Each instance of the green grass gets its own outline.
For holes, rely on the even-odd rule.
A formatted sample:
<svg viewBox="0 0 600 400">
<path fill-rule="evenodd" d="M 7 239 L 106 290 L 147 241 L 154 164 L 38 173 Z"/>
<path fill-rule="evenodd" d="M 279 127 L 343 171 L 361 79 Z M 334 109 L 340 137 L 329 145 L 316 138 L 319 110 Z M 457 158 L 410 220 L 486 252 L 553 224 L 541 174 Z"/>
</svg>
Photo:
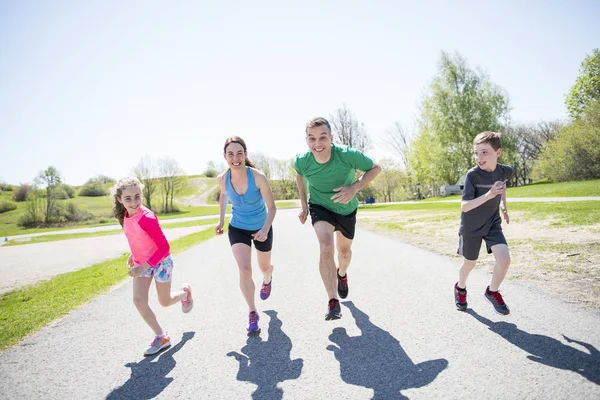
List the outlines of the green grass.
<svg viewBox="0 0 600 400">
<path fill-rule="evenodd" d="M 129 255 L 124 255 L 118 258 L 100 263 L 77 271 L 58 275 L 52 279 L 5 293 L 0 295 L 0 349 L 16 344 L 25 336 L 35 331 L 108 290 L 113 286 L 127 278 L 127 271 L 126 262 Z M 214 230 L 208 229 L 201 232 L 191 234 L 171 242 L 171 253 L 175 254 L 183 251 L 201 242 L 211 238 L 215 235 Z"/>
<path fill-rule="evenodd" d="M 600 201 L 581 201 L 579 202 L 554 202 L 526 203 L 520 202 L 508 203 L 509 215 L 511 211 L 517 211 L 524 212 L 524 218 L 529 219 L 553 219 L 552 226 L 577 226 L 596 225 L 600 219 Z M 358 207 L 362 210 L 369 211 L 390 211 L 394 210 L 401 211 L 429 211 L 433 213 L 449 211 L 457 211 L 457 219 L 460 215 L 460 206 L 458 203 L 430 202 L 418 202 L 420 203 L 396 204 L 388 204 L 362 205 Z"/>
<path fill-rule="evenodd" d="M 27 238 L 17 239 L 11 240 L 3 246 L 14 246 L 40 243 L 75 239 L 113 235 L 122 233 L 122 229 L 116 226 L 115 229 L 110 231 L 88 232 L 68 234 L 58 234 L 38 236 Z M 212 224 L 216 225 L 220 219 L 216 218 L 213 218 L 211 219 L 207 219 L 191 221 L 166 224 L 162 225 L 163 229 L 181 228 L 188 227 L 208 225 Z M 230 219 L 226 218 L 227 222 Z"/>
<path fill-rule="evenodd" d="M 587 181 L 578 181 L 555 183 L 544 182 L 530 185 L 508 188 L 506 197 L 581 197 L 600 196 L 600 180 L 589 180 Z"/>
</svg>

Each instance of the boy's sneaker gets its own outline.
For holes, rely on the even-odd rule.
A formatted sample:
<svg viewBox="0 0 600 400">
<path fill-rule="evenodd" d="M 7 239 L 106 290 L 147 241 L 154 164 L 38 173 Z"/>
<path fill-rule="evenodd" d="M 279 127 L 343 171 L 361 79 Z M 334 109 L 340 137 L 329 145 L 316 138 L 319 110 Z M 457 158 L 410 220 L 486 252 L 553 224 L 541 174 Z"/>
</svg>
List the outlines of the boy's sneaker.
<svg viewBox="0 0 600 400">
<path fill-rule="evenodd" d="M 248 335 L 256 334 L 260 332 L 260 328 L 258 325 L 259 320 L 259 316 L 257 312 L 253 311 L 249 313 L 249 324 L 247 329 L 248 333 Z"/>
<path fill-rule="evenodd" d="M 341 307 L 338 300 L 336 299 L 330 299 L 328 305 L 328 312 L 326 315 L 325 320 L 335 320 L 340 319 L 342 315 L 341 312 Z"/>
<path fill-rule="evenodd" d="M 164 334 L 160 336 L 156 336 L 144 353 L 144 356 L 150 356 L 156 354 L 162 350 L 171 346 L 170 338 L 168 334 L 164 332 Z"/>
<path fill-rule="evenodd" d="M 269 298 L 271 291 L 272 279 L 271 277 L 271 281 L 267 284 L 263 283 L 265 282 L 263 281 L 260 293 L 260 298 L 263 300 L 265 300 Z"/>
<path fill-rule="evenodd" d="M 511 312 L 508 307 L 504 301 L 499 291 L 491 292 L 488 285 L 486 289 L 484 296 L 493 306 L 496 313 L 503 315 L 507 315 Z"/>
<path fill-rule="evenodd" d="M 192 292 L 191 288 L 189 284 L 185 284 L 182 289 L 186 294 L 186 298 L 182 300 L 181 301 L 182 306 L 182 310 L 184 313 L 188 313 L 193 307 L 193 303 Z"/>
<path fill-rule="evenodd" d="M 348 279 L 347 274 L 343 277 L 342 278 L 339 274 L 339 269 L 338 267 L 336 275 L 337 275 L 337 290 L 340 297 L 340 298 L 344 299 L 347 297 L 349 289 L 348 286 Z"/>
<path fill-rule="evenodd" d="M 468 303 L 467 302 L 467 292 L 466 288 L 462 289 L 461 290 L 458 286 L 458 282 L 456 282 L 454 286 L 454 294 L 455 302 L 456 306 L 459 311 L 465 311 L 467 308 Z"/>
</svg>

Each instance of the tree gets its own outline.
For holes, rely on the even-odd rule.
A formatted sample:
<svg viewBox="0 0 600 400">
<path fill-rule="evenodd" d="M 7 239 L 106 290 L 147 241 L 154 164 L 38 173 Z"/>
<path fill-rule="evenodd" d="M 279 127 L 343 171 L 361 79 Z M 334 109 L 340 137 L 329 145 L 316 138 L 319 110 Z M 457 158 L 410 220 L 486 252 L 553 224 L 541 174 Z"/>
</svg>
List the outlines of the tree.
<svg viewBox="0 0 600 400">
<path fill-rule="evenodd" d="M 61 183 L 61 177 L 59 171 L 53 166 L 49 166 L 46 170 L 39 173 L 36 179 L 36 183 L 41 186 L 45 187 L 46 195 L 45 221 L 46 225 L 51 223 L 58 218 L 57 199 L 55 195 L 56 190 Z"/>
<path fill-rule="evenodd" d="M 554 139 L 549 141 L 540 155 L 536 168 L 537 172 L 541 175 L 555 181 L 583 180 L 600 178 L 600 100 L 596 100 L 587 107 L 574 122 L 560 130 Z"/>
<path fill-rule="evenodd" d="M 134 168 L 133 171 L 134 175 L 144 184 L 143 195 L 146 207 L 152 210 L 152 197 L 156 191 L 159 185 L 157 178 L 157 167 L 149 155 L 145 155 Z"/>
<path fill-rule="evenodd" d="M 531 182 L 531 173 L 537 160 L 541 152 L 549 141 L 555 138 L 557 134 L 563 125 L 558 121 L 543 121 L 536 124 L 521 124 L 510 126 L 507 130 L 507 136 L 510 136 L 516 148 L 514 164 L 514 173 L 511 182 L 514 185 L 524 185 Z"/>
<path fill-rule="evenodd" d="M 597 48 L 593 50 L 591 55 L 587 55 L 581 64 L 578 77 L 566 97 L 566 104 L 569 114 L 573 120 L 577 119 L 585 109 L 595 100 L 600 100 L 600 50 Z"/>
<path fill-rule="evenodd" d="M 509 100 L 503 90 L 491 82 L 486 74 L 480 70 L 475 71 L 469 68 L 465 59 L 458 54 L 451 56 L 443 51 L 438 66 L 438 70 L 421 105 L 421 114 L 418 121 L 419 131 L 410 152 L 409 161 L 415 160 L 413 168 L 421 179 L 453 184 L 473 166 L 473 139 L 479 133 L 485 131 L 501 131 L 508 122 Z M 503 144 L 504 151 L 510 153 L 511 145 L 506 140 Z M 425 154 L 431 146 L 431 154 Z M 426 159 L 434 164 L 425 163 Z"/>
<path fill-rule="evenodd" d="M 175 159 L 169 157 L 165 157 L 159 161 L 160 184 L 163 197 L 163 212 L 168 213 L 176 211 L 173 204 L 173 197 L 187 187 L 188 182 L 187 177 Z"/>
<path fill-rule="evenodd" d="M 371 141 L 369 136 L 366 131 L 363 123 L 358 121 L 355 115 L 344 104 L 342 108 L 336 110 L 330 117 L 330 122 L 334 136 L 334 140 L 338 143 L 350 146 L 363 152 L 371 148 Z"/>
<path fill-rule="evenodd" d="M 408 175 L 410 175 L 410 162 L 409 158 L 410 144 L 410 139 L 408 134 L 404 130 L 401 124 L 397 121 L 392 125 L 394 126 L 387 130 L 384 142 L 385 146 L 395 154 L 402 163 Z"/>
<path fill-rule="evenodd" d="M 384 158 L 379 162 L 382 167 L 382 172 L 372 184 L 378 193 L 383 198 L 383 202 L 389 202 L 399 200 L 398 191 L 404 191 L 403 187 L 407 185 L 408 181 L 406 173 L 400 169 L 399 165 L 393 160 L 388 158 Z"/>
<path fill-rule="evenodd" d="M 271 179 L 271 169 L 272 159 L 264 154 L 259 152 L 255 153 L 252 153 L 248 158 L 253 162 L 257 169 L 263 172 L 267 178 L 267 179 Z"/>
</svg>

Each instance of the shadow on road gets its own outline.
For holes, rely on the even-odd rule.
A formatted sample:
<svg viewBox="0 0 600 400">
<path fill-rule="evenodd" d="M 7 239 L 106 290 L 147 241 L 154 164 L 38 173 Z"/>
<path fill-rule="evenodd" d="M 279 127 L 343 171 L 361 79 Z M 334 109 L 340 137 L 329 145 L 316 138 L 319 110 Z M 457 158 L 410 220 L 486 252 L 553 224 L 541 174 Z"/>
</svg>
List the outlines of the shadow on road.
<svg viewBox="0 0 600 400">
<path fill-rule="evenodd" d="M 596 348 L 590 344 L 572 339 L 562 335 L 565 340 L 570 343 L 575 343 L 585 348 L 588 352 L 583 351 L 571 346 L 564 344 L 560 341 L 552 337 L 536 334 L 531 334 L 517 328 L 515 324 L 502 321 L 500 322 L 494 322 L 478 314 L 470 308 L 467 312 L 480 322 L 488 326 L 491 331 L 499 335 L 512 344 L 529 353 L 528 359 L 535 361 L 548 366 L 575 372 L 579 374 L 595 384 L 600 385 L 600 354 Z"/>
<path fill-rule="evenodd" d="M 280 400 L 283 396 L 283 389 L 276 387 L 279 382 L 299 378 L 303 365 L 303 359 L 291 360 L 290 355 L 292 347 L 291 339 L 281 330 L 282 322 L 277 316 L 277 312 L 270 310 L 264 312 L 271 317 L 268 330 L 268 340 L 264 341 L 260 336 L 252 336 L 248 337 L 246 346 L 241 349 L 241 354 L 234 351 L 228 353 L 227 355 L 235 358 L 239 363 L 239 370 L 236 380 L 250 382 L 258 386 L 256 390 L 252 395 L 252 399 L 273 399 Z"/>
<path fill-rule="evenodd" d="M 124 399 L 151 399 L 157 396 L 172 382 L 173 378 L 167 378 L 166 375 L 173 370 L 176 365 L 173 355 L 181 349 L 187 341 L 194 337 L 195 332 L 186 332 L 179 343 L 164 351 L 153 356 L 147 357 L 136 363 L 129 363 L 124 366 L 131 368 L 131 375 L 128 381 L 123 385 L 113 390 L 106 398 L 111 400 Z M 151 362 L 158 357 L 157 362 Z"/>
<path fill-rule="evenodd" d="M 386 331 L 370 323 L 369 316 L 360 310 L 350 300 L 342 303 L 350 309 L 357 326 L 361 331 L 361 335 L 352 337 L 348 335 L 345 328 L 335 328 L 328 338 L 338 346 L 330 345 L 326 349 L 333 351 L 340 364 L 341 376 L 345 382 L 354 385 L 370 388 L 374 390 L 373 399 L 407 399 L 399 392 L 406 389 L 422 387 L 430 383 L 447 367 L 448 363 L 446 359 L 429 360 L 415 365 L 401 346 L 398 340 Z"/>
</svg>

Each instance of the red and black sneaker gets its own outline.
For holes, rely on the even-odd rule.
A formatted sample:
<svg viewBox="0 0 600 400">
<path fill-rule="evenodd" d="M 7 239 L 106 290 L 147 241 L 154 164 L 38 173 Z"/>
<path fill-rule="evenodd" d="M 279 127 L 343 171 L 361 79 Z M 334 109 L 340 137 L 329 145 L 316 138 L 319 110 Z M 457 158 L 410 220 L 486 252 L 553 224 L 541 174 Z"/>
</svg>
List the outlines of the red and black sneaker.
<svg viewBox="0 0 600 400">
<path fill-rule="evenodd" d="M 489 286 L 486 289 L 484 296 L 493 306 L 496 313 L 503 315 L 507 315 L 511 312 L 508 307 L 504 301 L 502 296 L 499 291 L 490 291 Z"/>
<path fill-rule="evenodd" d="M 338 300 L 333 298 L 329 300 L 328 307 L 328 312 L 326 315 L 325 320 L 335 320 L 340 319 L 342 315 L 341 312 L 341 307 Z"/>
<path fill-rule="evenodd" d="M 466 288 L 462 289 L 458 287 L 458 282 L 456 282 L 454 286 L 454 294 L 455 304 L 458 310 L 460 311 L 464 311 L 466 310 L 468 305 L 467 300 L 467 292 Z"/>
<path fill-rule="evenodd" d="M 340 297 L 340 298 L 344 299 L 347 297 L 349 289 L 348 286 L 348 279 L 347 274 L 343 277 L 342 278 L 339 274 L 339 269 L 338 267 L 336 275 L 337 275 L 337 291 Z"/>
</svg>

